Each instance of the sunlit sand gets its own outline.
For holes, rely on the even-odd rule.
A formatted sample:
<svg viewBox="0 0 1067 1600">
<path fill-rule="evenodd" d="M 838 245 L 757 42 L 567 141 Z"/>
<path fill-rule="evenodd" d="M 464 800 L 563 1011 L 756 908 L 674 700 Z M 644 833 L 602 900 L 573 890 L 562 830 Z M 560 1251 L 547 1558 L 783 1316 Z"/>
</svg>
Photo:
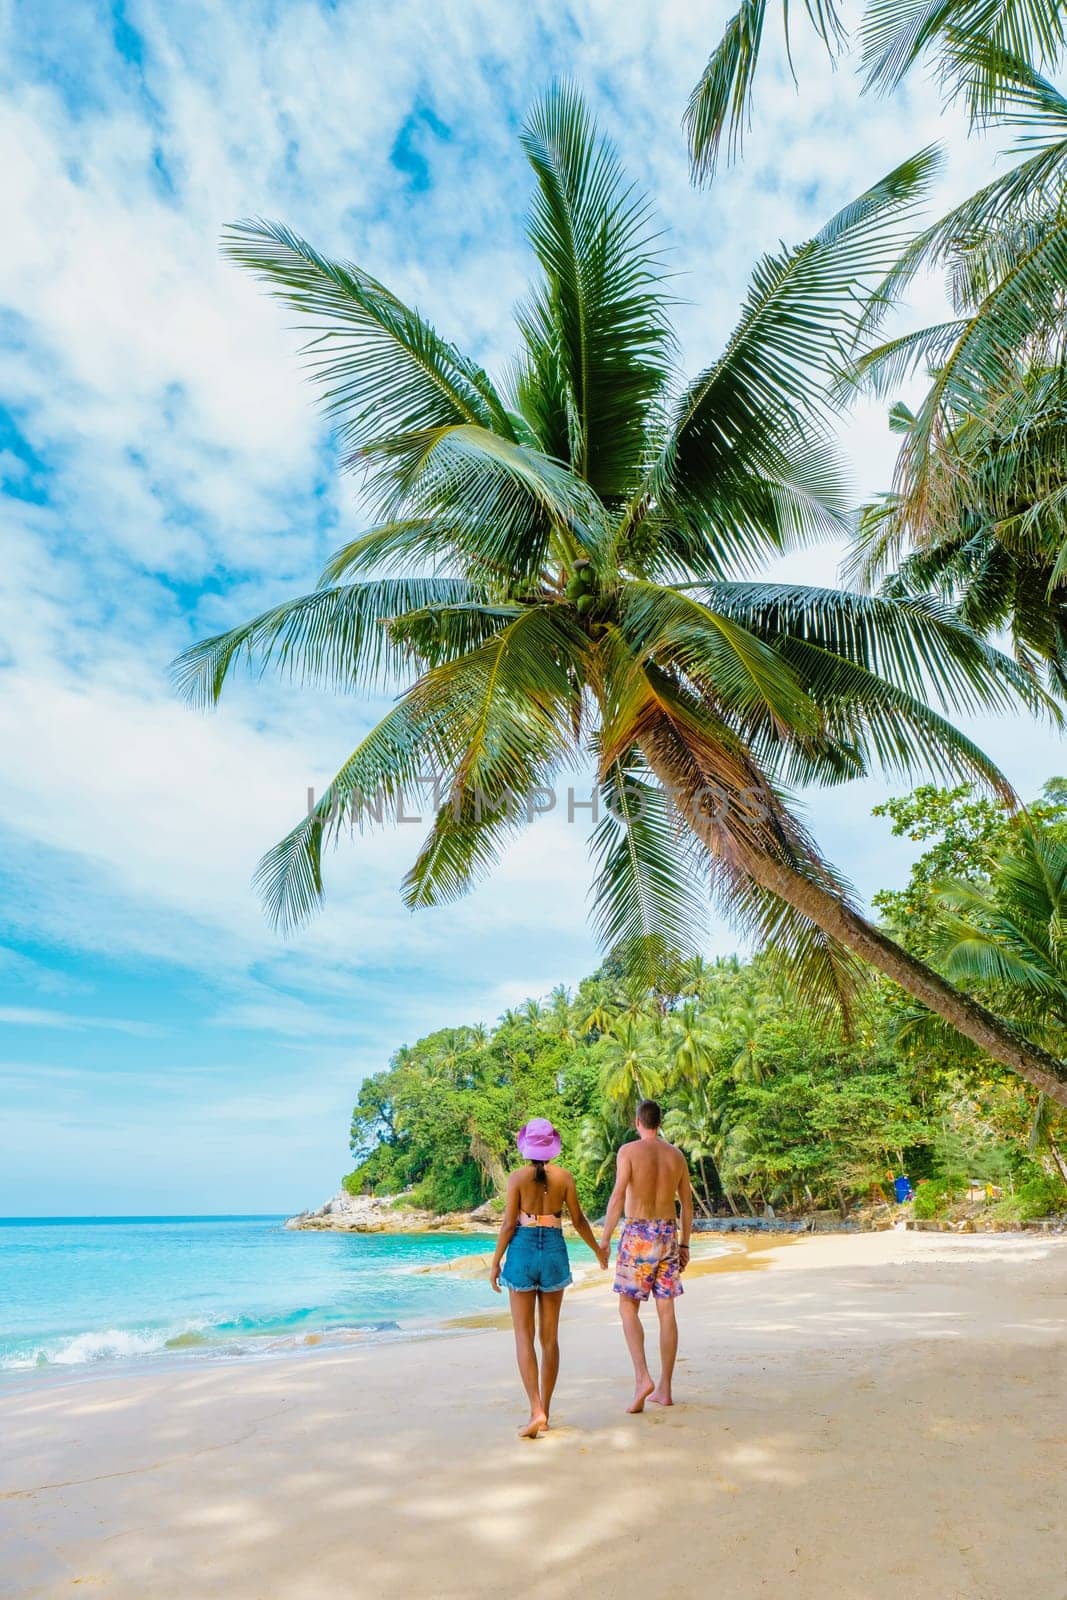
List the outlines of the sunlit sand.
<svg viewBox="0 0 1067 1600">
<path fill-rule="evenodd" d="M 563 1311 L 563 1367 L 549 1431 L 530 1441 L 516 1437 L 525 1414 L 509 1337 L 494 1316 L 438 1339 L 304 1352 L 301 1356 L 11 1388 L 0 1397 L 0 1593 L 24 1599 L 98 1593 L 139 1600 L 228 1596 L 232 1600 L 331 1600 L 364 1595 L 399 1600 L 489 1600 L 520 1588 L 589 1600 L 616 1596 L 634 1578 L 680 1597 L 896 1600 L 902 1592 L 948 1600 L 1049 1600 L 1063 1589 L 1067 1238 L 887 1233 L 751 1243 L 692 1268 L 679 1312 L 683 1335 L 673 1406 L 625 1416 L 633 1385 L 612 1295 L 603 1283 L 570 1295 Z"/>
</svg>

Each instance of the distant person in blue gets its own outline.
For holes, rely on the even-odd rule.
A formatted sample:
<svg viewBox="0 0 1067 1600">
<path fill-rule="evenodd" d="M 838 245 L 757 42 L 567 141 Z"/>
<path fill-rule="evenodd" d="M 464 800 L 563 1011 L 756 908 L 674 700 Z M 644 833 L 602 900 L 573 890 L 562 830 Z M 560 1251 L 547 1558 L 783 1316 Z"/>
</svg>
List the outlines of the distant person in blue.
<svg viewBox="0 0 1067 1600">
<path fill-rule="evenodd" d="M 909 1178 L 903 1174 L 895 1176 L 891 1172 L 887 1174 L 892 1184 L 897 1203 L 901 1205 L 913 1197 L 913 1190 Z"/>
</svg>

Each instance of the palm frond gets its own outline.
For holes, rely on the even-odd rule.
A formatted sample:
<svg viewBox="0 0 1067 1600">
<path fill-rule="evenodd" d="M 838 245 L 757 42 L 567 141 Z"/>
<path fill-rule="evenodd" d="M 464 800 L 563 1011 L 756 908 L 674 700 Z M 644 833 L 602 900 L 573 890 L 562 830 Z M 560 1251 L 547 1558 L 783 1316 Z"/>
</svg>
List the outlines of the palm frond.
<svg viewBox="0 0 1067 1600">
<path fill-rule="evenodd" d="M 1013 230 L 1043 217 L 1055 219 L 1062 209 L 1067 178 L 1067 98 L 1025 61 L 1003 62 L 997 121 L 1020 129 L 1014 150 L 1022 158 L 1007 171 L 999 174 L 914 237 L 901 252 L 871 298 L 863 322 L 863 334 L 869 335 L 891 306 L 897 305 L 918 272 L 953 259 L 964 240 L 968 247 L 994 233 Z"/>
<path fill-rule="evenodd" d="M 949 94 L 963 94 L 976 118 L 988 117 L 996 110 L 1006 82 L 1012 83 L 1013 70 L 1021 61 L 1036 68 L 1054 65 L 1067 41 L 1061 7 L 1046 0 L 868 0 L 859 31 L 860 65 L 868 88 L 887 93 L 895 88 L 918 61 L 937 50 L 936 67 Z"/>
<path fill-rule="evenodd" d="M 568 559 L 576 549 L 595 554 L 607 544 L 609 524 L 602 504 L 583 479 L 564 465 L 531 448 L 470 425 L 454 425 L 408 434 L 374 450 L 391 456 L 394 491 L 401 505 L 425 517 L 437 514 L 439 543 L 463 568 L 525 583 L 540 572 L 552 548 L 559 559 Z"/>
<path fill-rule="evenodd" d="M 695 954 L 700 948 L 707 923 L 708 901 L 706 882 L 695 868 L 686 839 L 660 785 L 649 782 L 640 766 L 632 761 L 614 763 L 600 785 L 600 802 L 604 812 L 591 836 L 590 847 L 596 869 L 591 895 L 594 927 L 603 948 L 625 946 L 631 954 L 630 966 L 638 952 L 650 951 L 656 943 L 682 954 Z"/>
<path fill-rule="evenodd" d="M 714 176 L 725 134 L 729 161 L 740 156 L 744 131 L 750 126 L 755 77 L 758 65 L 766 12 L 766 0 L 745 0 L 730 20 L 690 97 L 683 120 L 689 144 L 692 172 L 695 182 L 708 182 Z M 808 18 L 834 59 L 847 37 L 835 0 L 804 0 Z M 788 49 L 789 19 L 787 2 L 782 9 Z"/>
<path fill-rule="evenodd" d="M 459 899 L 492 870 L 507 844 L 533 822 L 538 791 L 552 792 L 548 785 L 559 760 L 551 740 L 517 748 L 511 740 L 498 764 L 482 753 L 475 782 L 455 780 L 453 791 L 438 809 L 431 828 L 402 884 L 402 899 L 409 908 L 443 905 Z"/>
<path fill-rule="evenodd" d="M 419 608 L 477 604 L 478 594 L 466 580 L 455 578 L 418 577 L 385 579 L 321 589 L 268 610 L 243 625 L 195 644 L 178 657 L 171 671 L 178 693 L 200 707 L 217 703 L 227 678 L 242 659 L 250 668 L 257 664 L 261 673 L 271 668 L 302 683 L 317 683 L 336 690 L 366 689 L 392 681 L 421 660 L 406 641 L 402 642 L 389 630 L 391 622 Z"/>
<path fill-rule="evenodd" d="M 843 465 L 835 442 L 813 423 L 805 431 L 765 440 L 757 449 L 755 439 L 743 455 L 725 456 L 720 469 L 680 517 L 669 501 L 657 507 L 636 508 L 619 532 L 618 559 L 629 570 L 660 581 L 701 572 L 708 580 L 738 577 L 756 570 L 768 559 L 812 542 L 844 538 L 852 529 L 851 505 Z"/>
<path fill-rule="evenodd" d="M 760 638 L 779 640 L 786 635 L 805 640 L 864 668 L 918 700 L 933 698 L 947 710 L 1009 710 L 1020 701 L 1058 721 L 1055 705 L 1027 673 L 965 626 L 952 609 L 925 596 L 890 598 L 808 586 L 765 583 L 696 585 L 706 602 L 717 611 L 736 619 Z"/>
<path fill-rule="evenodd" d="M 648 658 L 676 667 L 695 683 L 711 702 L 744 718 L 757 710 L 768 713 L 775 725 L 795 735 L 816 732 L 820 715 L 795 673 L 779 653 L 732 617 L 718 611 L 689 594 L 652 584 L 631 582 L 621 589 L 618 599 L 620 629 L 629 646 L 639 659 Z"/>
<path fill-rule="evenodd" d="M 822 716 L 821 740 L 815 744 L 815 771 L 825 783 L 822 743 L 831 740 L 844 756 L 860 757 L 865 769 L 912 778 L 925 776 L 942 780 L 974 782 L 1012 804 L 1016 794 L 1000 769 L 975 743 L 918 697 L 898 688 L 868 668 L 808 640 L 789 637 L 782 641 L 780 651 Z M 803 741 L 785 745 L 786 764 L 781 776 L 789 783 L 811 782 Z M 858 775 L 842 760 L 842 776 Z M 768 749 L 767 758 L 778 770 Z"/>
<path fill-rule="evenodd" d="M 450 770 L 451 750 L 442 735 L 443 708 L 417 703 L 410 690 L 361 741 L 310 811 L 259 863 L 253 880 L 271 924 L 287 934 L 307 921 L 318 907 L 323 895 L 322 863 L 324 846 L 337 843 L 345 829 L 383 825 L 405 800 L 415 796 L 421 785 Z"/>
<path fill-rule="evenodd" d="M 544 286 L 534 292 L 521 313 L 521 324 L 536 352 L 553 352 L 566 389 L 572 426 L 566 460 L 607 501 L 632 491 L 635 466 L 640 459 L 648 410 L 667 380 L 666 356 L 672 345 L 648 200 L 624 178 L 615 150 L 601 137 L 575 86 L 558 82 L 537 103 L 522 129 L 521 142 L 539 182 L 529 225 L 530 240 L 545 274 Z"/>
<path fill-rule="evenodd" d="M 307 350 L 310 373 L 322 391 L 323 405 L 343 447 L 362 462 L 361 451 L 376 441 L 426 429 L 466 423 L 512 437 L 512 427 L 503 403 L 485 372 L 437 334 L 430 324 L 359 267 L 326 258 L 282 224 L 247 219 L 224 230 L 222 249 L 227 258 L 249 269 L 269 284 L 271 293 L 297 312 L 300 327 L 314 336 Z"/>
<path fill-rule="evenodd" d="M 581 683 L 587 640 L 557 606 L 530 606 L 475 650 L 428 671 L 409 692 L 412 705 L 434 720 L 447 739 L 455 764 L 454 791 L 480 785 L 495 799 L 507 788 L 521 794 L 533 765 L 573 755 L 575 719 L 580 716 Z"/>
<path fill-rule="evenodd" d="M 824 435 L 829 413 L 827 381 L 850 361 L 864 316 L 865 298 L 902 247 L 904 223 L 930 182 L 937 165 L 936 153 L 929 149 L 908 160 L 836 214 L 811 241 L 758 263 L 738 324 L 721 358 L 689 385 L 673 417 L 667 440 L 648 482 L 631 505 L 630 520 L 636 520 L 650 501 L 680 523 L 704 531 L 705 503 L 722 477 L 728 482 L 740 468 L 758 472 L 766 461 L 771 471 L 798 446 L 808 450 L 811 438 Z"/>
</svg>

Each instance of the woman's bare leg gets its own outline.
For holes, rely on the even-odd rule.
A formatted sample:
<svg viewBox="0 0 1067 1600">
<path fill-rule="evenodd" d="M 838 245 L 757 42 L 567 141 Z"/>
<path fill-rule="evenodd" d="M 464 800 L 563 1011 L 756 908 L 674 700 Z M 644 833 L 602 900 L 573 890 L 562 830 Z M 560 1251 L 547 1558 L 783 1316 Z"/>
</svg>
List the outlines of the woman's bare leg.
<svg viewBox="0 0 1067 1600">
<path fill-rule="evenodd" d="M 519 1431 L 522 1437 L 535 1437 L 547 1421 L 541 1399 L 537 1359 L 534 1345 L 536 1292 L 509 1292 L 518 1368 L 530 1404 L 530 1421 Z"/>
<path fill-rule="evenodd" d="M 545 1418 L 549 1416 L 551 1402 L 559 1371 L 558 1325 L 565 1290 L 538 1293 L 539 1311 L 538 1319 L 541 1354 L 541 1372 L 540 1395 Z"/>
</svg>

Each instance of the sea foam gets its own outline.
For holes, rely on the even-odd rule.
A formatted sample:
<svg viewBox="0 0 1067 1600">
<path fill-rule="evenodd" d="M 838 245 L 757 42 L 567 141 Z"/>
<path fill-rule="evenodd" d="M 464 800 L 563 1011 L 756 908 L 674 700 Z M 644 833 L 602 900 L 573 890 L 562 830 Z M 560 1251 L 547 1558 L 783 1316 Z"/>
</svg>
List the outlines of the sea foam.
<svg viewBox="0 0 1067 1600">
<path fill-rule="evenodd" d="M 167 1349 L 184 1349 L 208 1342 L 204 1324 L 156 1329 L 111 1329 L 92 1331 L 14 1351 L 0 1357 L 0 1369 L 13 1371 L 47 1367 L 72 1367 L 106 1361 L 119 1361 L 156 1354 Z"/>
</svg>

